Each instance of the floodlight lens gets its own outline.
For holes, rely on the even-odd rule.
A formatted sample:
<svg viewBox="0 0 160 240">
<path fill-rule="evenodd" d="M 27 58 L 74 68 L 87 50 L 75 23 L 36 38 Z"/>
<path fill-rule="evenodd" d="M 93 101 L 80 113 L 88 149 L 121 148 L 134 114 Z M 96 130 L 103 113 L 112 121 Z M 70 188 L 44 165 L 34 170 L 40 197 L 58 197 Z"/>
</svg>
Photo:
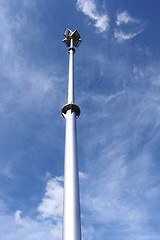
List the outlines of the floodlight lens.
<svg viewBox="0 0 160 240">
<path fill-rule="evenodd" d="M 75 39 L 78 40 L 79 40 L 80 36 L 77 30 L 76 30 L 74 34 Z"/>
<path fill-rule="evenodd" d="M 67 38 L 66 38 L 62 41 L 68 46 L 66 47 L 70 47 L 70 40 Z"/>
<path fill-rule="evenodd" d="M 69 30 L 66 28 L 64 32 L 64 36 L 67 37 L 69 34 Z"/>
<path fill-rule="evenodd" d="M 70 29 L 66 28 L 64 32 L 64 36 L 67 37 L 71 36 L 72 35 L 72 31 Z"/>
</svg>

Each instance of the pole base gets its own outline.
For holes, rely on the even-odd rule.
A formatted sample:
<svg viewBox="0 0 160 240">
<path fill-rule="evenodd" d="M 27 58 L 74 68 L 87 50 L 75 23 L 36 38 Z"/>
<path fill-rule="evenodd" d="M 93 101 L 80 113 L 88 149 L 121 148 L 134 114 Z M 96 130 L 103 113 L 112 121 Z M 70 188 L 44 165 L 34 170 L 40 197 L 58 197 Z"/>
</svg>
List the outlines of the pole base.
<svg viewBox="0 0 160 240">
<path fill-rule="evenodd" d="M 76 104 L 72 103 L 67 103 L 69 104 L 64 105 L 62 109 L 62 116 L 65 118 L 67 111 L 70 110 L 76 113 L 76 117 L 77 119 L 80 115 L 80 109 Z"/>
</svg>

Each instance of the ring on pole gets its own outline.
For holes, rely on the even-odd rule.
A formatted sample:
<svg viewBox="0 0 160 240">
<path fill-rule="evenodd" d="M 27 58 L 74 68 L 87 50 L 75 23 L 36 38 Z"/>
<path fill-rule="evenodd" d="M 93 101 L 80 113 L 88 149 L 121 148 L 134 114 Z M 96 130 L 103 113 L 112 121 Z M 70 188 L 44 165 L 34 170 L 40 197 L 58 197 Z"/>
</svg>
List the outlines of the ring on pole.
<svg viewBox="0 0 160 240">
<path fill-rule="evenodd" d="M 76 117 L 77 119 L 80 115 L 80 109 L 76 104 L 70 103 L 65 105 L 64 105 L 62 109 L 62 116 L 65 118 L 67 111 L 70 110 L 76 113 Z"/>
</svg>

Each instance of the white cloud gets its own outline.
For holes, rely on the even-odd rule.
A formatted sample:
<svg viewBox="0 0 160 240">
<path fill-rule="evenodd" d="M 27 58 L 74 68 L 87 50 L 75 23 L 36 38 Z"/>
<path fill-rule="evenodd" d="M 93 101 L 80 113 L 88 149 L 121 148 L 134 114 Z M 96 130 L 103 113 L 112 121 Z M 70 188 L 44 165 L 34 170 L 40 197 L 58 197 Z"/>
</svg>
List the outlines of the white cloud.
<svg viewBox="0 0 160 240">
<path fill-rule="evenodd" d="M 118 26 L 122 24 L 133 23 L 137 23 L 140 21 L 130 16 L 127 11 L 123 11 L 123 12 L 117 14 L 117 19 L 116 23 Z"/>
<path fill-rule="evenodd" d="M 63 180 L 63 177 L 58 177 L 50 179 L 49 179 L 47 183 L 46 190 L 45 194 L 40 205 L 39 204 L 38 211 L 39 211 L 41 216 L 43 219 L 48 218 L 57 219 L 61 219 L 62 215 L 63 207 L 63 188 L 62 184 Z"/>
<path fill-rule="evenodd" d="M 62 227 L 60 222 L 55 223 L 54 225 L 51 221 L 47 220 L 40 221 L 36 219 L 32 219 L 28 217 L 25 217 L 21 219 L 23 224 L 17 224 L 14 220 L 14 216 L 11 214 L 0 215 L 0 224 L 1 228 L 0 235 L 0 239 L 7 240 L 14 240 L 12 239 L 21 240 L 37 240 L 42 239 L 49 240 L 53 239 L 55 240 L 59 240 L 61 239 L 62 231 Z"/>
<path fill-rule="evenodd" d="M 87 217 L 91 225 L 97 223 L 107 226 L 113 225 L 116 230 L 112 230 L 116 236 L 120 232 L 127 233 L 127 236 L 131 239 L 134 234 L 134 240 L 143 239 L 143 235 L 150 232 L 150 227 L 147 223 L 150 218 L 152 218 L 149 212 L 149 205 L 153 201 L 148 202 L 148 196 L 154 192 L 156 200 L 160 197 L 158 192 L 159 186 L 158 184 L 156 191 L 155 189 L 153 180 L 148 170 L 152 168 L 152 160 L 148 153 L 142 154 L 132 162 L 128 163 L 128 157 L 123 153 L 128 151 L 128 146 L 121 140 L 116 141 L 115 146 L 109 147 L 112 149 L 108 149 L 99 152 L 99 157 L 97 162 L 92 159 L 95 166 L 90 166 L 90 173 L 93 172 L 93 174 L 90 174 L 88 184 L 85 189 L 83 185 L 82 205 L 85 210 L 86 208 L 88 213 Z M 128 126 L 125 121 L 124 125 Z M 133 146 L 133 142 L 129 144 Z M 122 130 L 123 133 L 123 128 L 121 124 Z"/>
<path fill-rule="evenodd" d="M 160 111 L 159 104 L 160 100 L 159 93 L 159 63 L 157 63 L 157 67 L 153 65 L 144 67 L 138 67 L 134 68 L 134 73 L 138 82 L 137 88 L 131 89 L 127 87 L 120 93 L 114 96 L 98 95 L 91 91 L 86 94 L 88 97 L 88 104 L 85 108 L 85 98 L 84 96 L 83 115 L 86 110 L 85 124 L 88 123 L 87 133 L 83 135 L 83 139 L 89 134 L 89 142 L 81 143 L 87 156 L 86 165 L 88 165 L 88 177 L 86 187 L 82 186 L 82 205 L 88 214 L 87 216 L 83 213 L 86 224 L 87 220 L 92 226 L 101 224 L 105 228 L 113 226 L 112 231 L 117 237 L 119 233 L 128 236 L 123 239 L 130 239 L 141 240 L 148 239 L 147 235 L 154 240 L 158 239 L 158 233 L 154 234 L 154 227 L 150 225 L 151 221 L 158 221 L 159 217 L 154 206 L 158 204 L 160 195 L 159 188 L 159 176 L 156 168 L 158 165 L 158 157 L 155 152 L 159 147 L 159 142 L 160 136 L 159 131 Z M 92 110 L 88 121 L 88 109 L 90 108 L 89 101 L 94 104 L 97 115 Z M 101 59 L 105 66 L 103 67 L 108 69 L 107 64 L 105 57 Z M 125 66 L 127 77 L 128 63 L 123 63 L 123 67 Z M 141 82 L 145 82 L 143 89 L 140 89 Z M 115 70 L 116 64 L 112 64 Z M 158 85 L 154 86 L 156 80 Z M 156 141 L 156 147 L 153 145 Z M 157 173 L 153 176 L 154 171 Z M 98 239 L 104 239 L 104 235 L 103 237 Z"/>
<path fill-rule="evenodd" d="M 115 38 L 119 41 L 121 42 L 122 41 L 131 39 L 135 37 L 143 31 L 143 29 L 139 30 L 138 32 L 132 33 L 126 33 L 122 31 L 120 31 L 116 29 L 115 28 L 114 34 Z"/>
<path fill-rule="evenodd" d="M 117 27 L 114 31 L 114 37 L 120 42 L 131 39 L 135 37 L 143 31 L 144 29 L 143 25 L 139 19 L 138 21 L 138 19 L 131 17 L 127 11 L 123 11 L 117 14 L 117 19 L 116 21 Z M 130 26 L 128 30 L 127 26 Z"/>
<path fill-rule="evenodd" d="M 34 12 L 38 14 L 38 10 L 32 1 L 27 1 L 30 3 L 26 5 L 26 1 L 22 1 L 21 7 L 14 13 L 11 8 L 11 4 L 6 0 L 4 4 L 0 3 L 0 22 L 1 20 L 0 34 L 1 36 L 0 41 L 1 63 L 0 70 L 1 82 L 4 78 L 9 84 L 10 88 L 7 88 L 7 91 L 3 90 L 1 94 L 1 104 L 0 109 L 5 108 L 10 101 L 15 102 L 18 104 L 22 104 L 24 109 L 26 105 L 35 103 L 40 101 L 42 105 L 45 96 L 50 94 L 51 90 L 54 98 L 52 101 L 53 103 L 57 100 L 56 96 L 57 90 L 61 95 L 61 90 L 59 91 L 60 88 L 57 83 L 58 81 L 60 86 L 61 77 L 57 77 L 58 71 L 56 71 L 56 61 L 50 66 L 44 67 L 42 68 L 36 61 L 35 57 L 34 62 L 28 57 L 29 51 L 23 52 L 23 48 L 30 44 L 32 45 L 32 41 L 36 41 L 40 43 L 40 30 L 38 24 L 31 22 L 31 21 L 27 12 L 33 7 Z M 17 95 L 20 90 L 21 96 L 18 97 Z"/>
<path fill-rule="evenodd" d="M 80 182 L 82 180 L 84 180 L 88 178 L 88 175 L 82 172 L 79 172 L 79 178 Z"/>
<path fill-rule="evenodd" d="M 41 203 L 40 204 L 38 208 L 38 210 L 42 219 L 49 218 L 53 218 L 51 219 L 57 220 L 57 219 L 61 221 L 63 209 L 63 187 L 64 177 L 62 176 L 58 177 L 48 179 L 46 187 L 46 191 Z M 79 177 L 80 181 L 83 180 L 87 179 L 88 175 L 82 172 L 79 172 Z M 18 216 L 19 216 L 21 212 L 17 212 Z"/>
<path fill-rule="evenodd" d="M 34 12 L 35 16 L 38 16 L 38 10 L 36 4 L 31 1 L 22 1 L 18 9 L 17 7 L 18 1 L 11 2 L 7 0 L 4 2 L 0 0 L 0 19 L 1 23 L 0 32 L 0 56 L 1 60 L 0 71 L 1 91 L 0 98 L 0 113 L 3 117 L 0 122 L 3 127 L 3 133 L 0 137 L 6 136 L 10 137 L 6 134 L 8 129 L 7 124 L 11 127 L 12 125 L 21 131 L 26 131 L 27 126 L 30 122 L 31 118 L 43 111 L 43 115 L 45 118 L 45 113 L 52 107 L 57 105 L 62 106 L 62 102 L 64 98 L 61 97 L 63 94 L 63 71 L 61 67 L 61 71 L 56 70 L 58 63 L 54 62 L 47 66 L 45 64 L 46 61 L 41 65 L 37 61 L 37 57 L 29 58 L 35 43 L 41 44 L 40 30 L 36 20 L 32 21 L 29 16 Z M 7 177 L 9 179 L 14 178 L 14 169 L 15 161 L 18 161 L 18 158 L 12 159 L 12 157 L 6 160 L 2 158 L 0 165 L 0 174 Z M 40 131 L 36 131 L 39 141 L 48 142 L 50 129 L 46 126 L 44 131 L 42 134 L 43 128 Z M 55 131 L 52 136 L 56 135 L 56 124 L 55 125 L 52 130 Z M 26 124 L 22 119 L 23 112 L 25 114 Z M 58 139 L 58 135 L 56 139 L 52 137 L 53 141 Z M 17 140 L 21 135 L 17 134 Z M 59 71 L 62 75 L 58 77 Z M 57 145 L 61 148 L 61 143 Z M 10 133 L 12 138 L 14 134 Z M 12 118 L 12 122 L 8 119 Z M 49 124 L 47 119 L 46 124 Z M 4 150 L 1 147 L 1 152 Z M 28 2 L 26 7 L 26 2 Z"/>
<path fill-rule="evenodd" d="M 22 223 L 21 218 L 21 216 L 20 216 L 22 212 L 21 210 L 17 210 L 15 213 L 15 219 L 16 223 L 21 224 Z"/>
<path fill-rule="evenodd" d="M 61 240 L 62 232 L 62 224 L 59 220 L 54 223 L 50 220 L 46 219 L 41 220 L 36 218 L 32 218 L 23 214 L 25 216 L 21 217 L 22 210 L 17 210 L 14 215 L 12 212 L 10 212 L 5 203 L 1 200 L 0 201 L 0 224 L 1 228 L 0 235 L 0 239 L 7 240 L 14 240 L 12 239 L 21 240 L 37 240 L 41 239 L 50 240 L 52 239 L 57 240 Z"/>
<path fill-rule="evenodd" d="M 107 14 L 106 13 L 102 14 L 98 12 L 96 5 L 94 1 L 95 0 L 77 0 L 77 6 L 79 10 L 80 10 L 91 19 L 95 22 L 94 26 L 100 31 L 98 32 L 103 32 L 107 30 L 108 30 L 109 26 L 109 18 Z"/>
</svg>

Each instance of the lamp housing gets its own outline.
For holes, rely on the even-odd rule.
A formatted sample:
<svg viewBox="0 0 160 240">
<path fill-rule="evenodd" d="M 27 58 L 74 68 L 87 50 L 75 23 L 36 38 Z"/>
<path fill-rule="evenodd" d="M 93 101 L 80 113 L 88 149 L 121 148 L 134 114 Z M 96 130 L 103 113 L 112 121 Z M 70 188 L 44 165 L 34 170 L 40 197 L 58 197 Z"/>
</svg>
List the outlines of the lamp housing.
<svg viewBox="0 0 160 240">
<path fill-rule="evenodd" d="M 80 38 L 80 36 L 77 30 L 76 29 L 73 33 L 70 29 L 66 28 L 64 32 L 64 36 L 67 37 L 62 41 L 68 46 L 66 47 L 70 47 L 70 42 L 72 38 L 73 40 L 73 45 L 74 47 L 78 47 L 82 41 Z"/>
</svg>

